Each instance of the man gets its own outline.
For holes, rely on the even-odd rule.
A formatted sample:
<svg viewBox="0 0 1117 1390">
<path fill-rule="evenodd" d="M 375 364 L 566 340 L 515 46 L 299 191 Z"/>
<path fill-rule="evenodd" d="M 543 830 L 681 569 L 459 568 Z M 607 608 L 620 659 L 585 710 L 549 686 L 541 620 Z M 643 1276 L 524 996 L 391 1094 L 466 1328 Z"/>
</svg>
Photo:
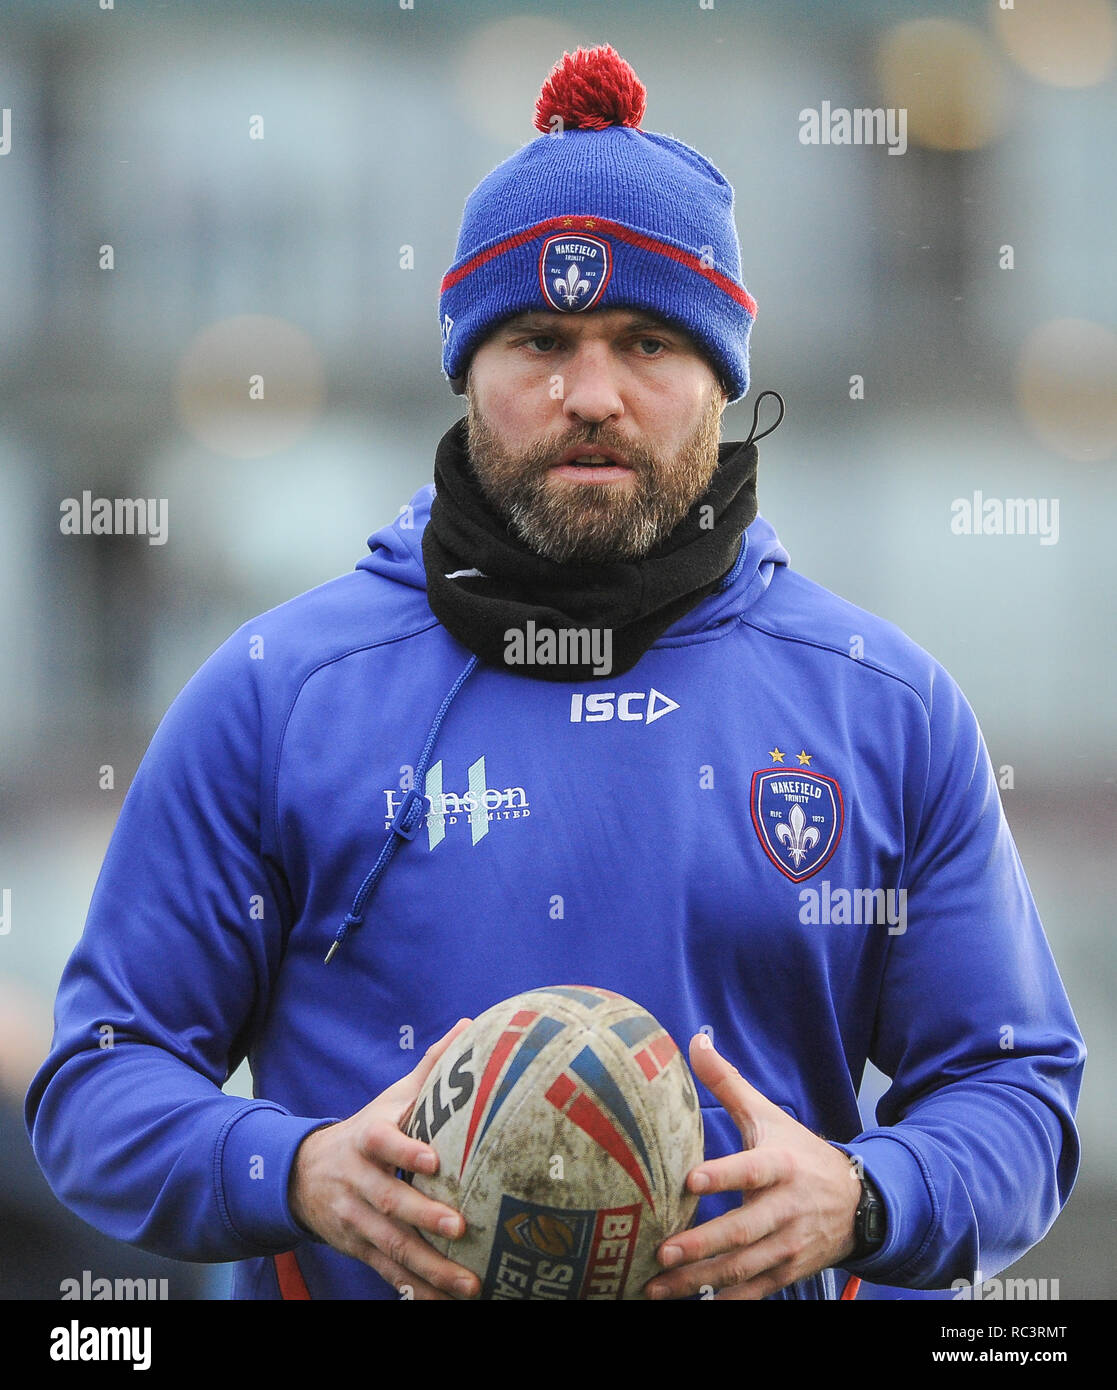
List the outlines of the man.
<svg viewBox="0 0 1117 1390">
<path fill-rule="evenodd" d="M 742 284 L 731 188 L 697 151 L 639 128 L 644 90 L 612 49 L 568 56 L 542 91 L 536 122 L 542 131 L 471 194 L 441 301 L 445 370 L 469 410 L 438 446 L 434 483 L 374 538 L 358 570 L 247 624 L 205 665 L 169 711 L 128 794 L 80 942 L 60 987 L 55 1046 L 27 1097 L 35 1148 L 58 1193 L 94 1224 L 150 1249 L 194 1260 L 239 1259 L 238 1297 L 476 1297 L 480 1281 L 422 1238 L 462 1233 L 462 1215 L 423 1196 L 396 1174 L 433 1170 L 434 1150 L 402 1133 L 400 1120 L 461 1021 L 528 987 L 596 983 L 636 999 L 690 1047 L 704 1109 L 708 1156 L 688 1181 L 702 1197 L 696 1225 L 665 1243 L 650 1297 L 836 1297 L 853 1273 L 885 1285 L 932 1289 L 1001 1269 L 1042 1236 L 1071 1190 L 1078 1154 L 1073 1115 L 1084 1052 L 1006 825 L 976 720 L 947 674 L 899 632 L 798 577 L 755 503 L 756 444 L 718 444 L 721 411 L 746 392 L 753 302 Z M 855 1097 L 868 1058 L 892 1078 L 875 1128 L 863 1131 Z M 258 1099 L 227 1098 L 218 1089 L 247 1054 Z M 400 1059 L 443 1034 L 407 1076 Z"/>
</svg>

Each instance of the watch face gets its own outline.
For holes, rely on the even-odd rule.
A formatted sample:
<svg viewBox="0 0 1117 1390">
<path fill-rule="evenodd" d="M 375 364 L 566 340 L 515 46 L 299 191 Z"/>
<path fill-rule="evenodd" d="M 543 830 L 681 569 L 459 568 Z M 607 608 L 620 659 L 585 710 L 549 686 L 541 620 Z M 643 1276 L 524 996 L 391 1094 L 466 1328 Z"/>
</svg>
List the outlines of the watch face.
<svg viewBox="0 0 1117 1390">
<path fill-rule="evenodd" d="M 867 1179 L 862 1179 L 863 1192 L 855 1218 L 855 1236 L 857 1240 L 859 1254 L 871 1253 L 884 1242 L 886 1228 L 884 1207 L 879 1195 Z"/>
</svg>

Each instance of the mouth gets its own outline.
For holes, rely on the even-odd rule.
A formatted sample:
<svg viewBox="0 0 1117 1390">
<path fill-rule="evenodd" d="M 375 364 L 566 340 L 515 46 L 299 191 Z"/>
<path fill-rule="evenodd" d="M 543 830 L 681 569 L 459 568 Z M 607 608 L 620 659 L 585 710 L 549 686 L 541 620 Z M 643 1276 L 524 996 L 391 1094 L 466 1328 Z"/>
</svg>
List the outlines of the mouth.
<svg viewBox="0 0 1117 1390">
<path fill-rule="evenodd" d="M 567 450 L 549 470 L 558 476 L 578 482 L 589 483 L 611 483 L 621 481 L 632 475 L 634 470 L 619 453 L 612 450 L 583 446 Z"/>
</svg>

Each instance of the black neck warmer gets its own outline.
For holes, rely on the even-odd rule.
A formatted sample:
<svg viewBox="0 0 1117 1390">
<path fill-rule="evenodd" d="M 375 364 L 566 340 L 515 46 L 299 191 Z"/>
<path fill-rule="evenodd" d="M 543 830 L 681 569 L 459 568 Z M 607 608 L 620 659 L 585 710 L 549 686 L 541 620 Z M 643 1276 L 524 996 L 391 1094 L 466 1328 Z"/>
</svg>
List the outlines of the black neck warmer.
<svg viewBox="0 0 1117 1390">
<path fill-rule="evenodd" d="M 556 563 L 537 554 L 513 534 L 482 494 L 468 462 L 465 419 L 458 421 L 439 442 L 435 462 L 435 496 L 422 543 L 429 601 L 435 616 L 456 639 L 490 665 L 537 679 L 565 682 L 625 673 L 665 631 L 715 589 L 738 558 L 742 533 L 756 516 L 756 443 L 722 443 L 719 448 L 719 463 L 708 489 L 669 536 L 644 558 L 600 564 Z"/>
</svg>

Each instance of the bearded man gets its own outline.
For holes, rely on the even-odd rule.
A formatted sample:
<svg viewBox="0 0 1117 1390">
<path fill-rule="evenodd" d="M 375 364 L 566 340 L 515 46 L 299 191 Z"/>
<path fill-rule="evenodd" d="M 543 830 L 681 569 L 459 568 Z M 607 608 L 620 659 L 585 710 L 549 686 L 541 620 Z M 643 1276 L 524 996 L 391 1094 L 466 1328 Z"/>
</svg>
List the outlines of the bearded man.
<svg viewBox="0 0 1117 1390">
<path fill-rule="evenodd" d="M 436 1151 L 400 1127 L 427 1074 L 468 1017 L 529 988 L 566 982 L 601 986 L 635 999 L 691 1048 L 708 1145 L 687 1183 L 701 1198 L 695 1225 L 665 1241 L 648 1297 L 835 1298 L 872 1284 L 930 1291 L 1002 1269 L 1043 1236 L 1069 1193 L 1079 1158 L 1073 1119 L 1084 1051 L 1007 826 L 977 721 L 947 672 L 899 631 L 800 577 L 756 504 L 757 442 L 719 443 L 723 408 L 746 394 L 754 302 L 743 285 L 731 187 L 710 161 L 674 138 L 642 131 L 643 87 L 608 48 L 566 56 L 540 94 L 536 138 L 490 174 L 470 196 L 440 304 L 444 371 L 469 408 L 437 446 L 434 481 L 375 536 L 357 570 L 245 625 L 205 665 L 168 712 L 130 790 L 58 1001 L 56 1041 L 27 1098 L 35 1149 L 59 1196 L 104 1231 L 183 1260 L 238 1260 L 237 1297 L 476 1298 L 482 1281 L 424 1238 L 462 1235 L 464 1219 L 399 1176 L 437 1169 Z M 890 1079 L 873 1127 L 862 1125 L 856 1097 L 870 1059 Z M 253 1065 L 254 1100 L 225 1096 L 220 1088 L 245 1055 Z M 429 1051 L 401 1081 L 402 1059 L 416 1043 Z"/>
</svg>

